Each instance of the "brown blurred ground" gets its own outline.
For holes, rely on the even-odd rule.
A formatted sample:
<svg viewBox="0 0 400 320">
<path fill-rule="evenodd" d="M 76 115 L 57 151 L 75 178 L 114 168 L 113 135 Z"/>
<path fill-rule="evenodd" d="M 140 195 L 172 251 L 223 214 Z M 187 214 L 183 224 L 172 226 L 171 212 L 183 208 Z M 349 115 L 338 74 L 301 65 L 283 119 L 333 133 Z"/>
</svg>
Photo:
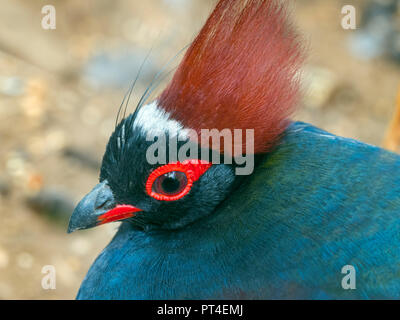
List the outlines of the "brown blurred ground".
<svg viewBox="0 0 400 320">
<path fill-rule="evenodd" d="M 105 78 L 96 83 L 100 76 L 87 75 L 87 67 L 99 53 L 119 57 L 118 52 L 126 50 L 132 57 L 132 74 L 131 79 L 135 77 L 134 66 L 139 66 L 149 50 L 153 47 L 149 64 L 144 73 L 144 80 L 137 85 L 137 94 L 142 93 L 152 75 L 172 56 L 190 41 L 200 27 L 215 2 L 210 0 L 82 1 L 12 1 L 0 0 L 0 258 L 0 299 L 72 299 L 91 263 L 115 232 L 117 224 L 67 235 L 65 218 L 56 222 L 28 206 L 25 200 L 43 190 L 49 190 L 65 197 L 66 206 L 75 204 L 97 181 L 96 162 L 100 161 L 107 139 L 113 129 L 117 109 L 129 82 Z M 380 145 L 393 112 L 400 78 L 400 67 L 394 63 L 381 59 L 362 61 L 350 56 L 347 43 L 350 32 L 340 27 L 340 8 L 349 1 L 332 0 L 328 1 L 299 0 L 294 10 L 294 17 L 309 47 L 309 57 L 306 69 L 304 106 L 295 117 L 340 135 L 355 138 L 368 143 Z M 43 30 L 41 26 L 41 7 L 47 4 L 55 5 L 57 12 L 57 30 Z M 43 290 L 41 286 L 41 270 L 44 265 L 55 265 L 57 273 L 57 290 Z M 76 152 L 86 157 L 76 156 Z"/>
</svg>

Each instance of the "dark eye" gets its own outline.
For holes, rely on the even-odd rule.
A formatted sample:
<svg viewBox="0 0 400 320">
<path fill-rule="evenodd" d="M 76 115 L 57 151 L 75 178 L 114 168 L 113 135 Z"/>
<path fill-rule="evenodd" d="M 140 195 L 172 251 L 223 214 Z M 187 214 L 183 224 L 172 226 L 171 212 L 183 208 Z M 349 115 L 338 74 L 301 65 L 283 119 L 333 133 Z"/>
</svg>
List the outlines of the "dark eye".
<svg viewBox="0 0 400 320">
<path fill-rule="evenodd" d="M 174 196 L 179 194 L 187 187 L 188 181 L 186 174 L 183 172 L 177 171 L 173 171 L 162 175 L 157 178 L 154 182 L 152 187 L 152 191 L 158 194 L 169 196 Z"/>
<path fill-rule="evenodd" d="M 212 165 L 211 163 L 201 160 L 194 159 L 190 159 L 182 162 L 176 162 L 167 164 L 160 167 L 151 172 L 145 185 L 145 189 L 148 195 L 157 200 L 162 201 L 175 201 L 180 199 L 189 193 L 194 182 L 198 180 Z"/>
</svg>

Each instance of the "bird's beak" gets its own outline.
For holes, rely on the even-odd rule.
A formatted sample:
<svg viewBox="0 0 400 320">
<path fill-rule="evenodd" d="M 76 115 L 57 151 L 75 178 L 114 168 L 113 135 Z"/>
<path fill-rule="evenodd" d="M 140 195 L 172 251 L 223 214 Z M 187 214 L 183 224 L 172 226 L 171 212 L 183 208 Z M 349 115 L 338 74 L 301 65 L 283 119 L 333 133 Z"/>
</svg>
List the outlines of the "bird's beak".
<svg viewBox="0 0 400 320">
<path fill-rule="evenodd" d="M 81 200 L 73 212 L 69 222 L 68 233 L 81 229 L 87 229 L 110 222 L 123 220 L 129 218 L 134 217 L 135 213 L 143 210 L 130 205 L 117 205 L 114 198 L 113 194 L 106 181 L 103 181 L 94 187 L 94 189 Z"/>
</svg>

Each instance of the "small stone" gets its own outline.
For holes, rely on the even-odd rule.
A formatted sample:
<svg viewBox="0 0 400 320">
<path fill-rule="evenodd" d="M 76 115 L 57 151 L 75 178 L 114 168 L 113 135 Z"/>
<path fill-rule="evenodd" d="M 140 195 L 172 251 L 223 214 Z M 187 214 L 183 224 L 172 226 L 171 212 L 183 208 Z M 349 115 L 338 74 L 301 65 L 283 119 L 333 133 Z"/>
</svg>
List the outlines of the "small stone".
<svg viewBox="0 0 400 320">
<path fill-rule="evenodd" d="M 17 257 L 17 264 L 20 268 L 24 269 L 28 269 L 32 268 L 34 260 L 33 256 L 29 253 L 27 252 L 21 252 Z"/>
<path fill-rule="evenodd" d="M 1 93 L 8 96 L 20 96 L 24 91 L 24 84 L 22 80 L 20 78 L 16 77 L 8 77 L 0 79 L 0 93 Z"/>
<path fill-rule="evenodd" d="M 16 152 L 11 152 L 7 159 L 6 166 L 7 170 L 10 175 L 11 176 L 15 176 L 17 177 L 24 176 L 26 172 L 26 157 L 21 152 L 15 151 Z"/>
</svg>

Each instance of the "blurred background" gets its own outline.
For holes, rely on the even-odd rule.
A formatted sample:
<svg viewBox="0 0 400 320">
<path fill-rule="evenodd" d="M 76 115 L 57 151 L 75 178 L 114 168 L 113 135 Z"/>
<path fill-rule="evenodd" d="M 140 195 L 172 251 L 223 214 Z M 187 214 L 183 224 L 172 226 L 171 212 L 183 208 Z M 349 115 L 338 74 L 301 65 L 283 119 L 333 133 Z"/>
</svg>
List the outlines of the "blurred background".
<svg viewBox="0 0 400 320">
<path fill-rule="evenodd" d="M 97 183 L 99 166 L 108 138 L 113 130 L 118 109 L 125 93 L 143 61 L 148 56 L 130 104 L 131 111 L 153 77 L 167 61 L 192 40 L 215 4 L 217 0 L 62 0 L 31 1 L 25 0 L 0 0 L 0 299 L 73 299 L 91 263 L 109 241 L 118 227 L 116 223 L 91 230 L 66 235 L 68 219 L 77 201 Z M 334 0 L 297 0 L 293 8 L 293 17 L 307 44 L 309 57 L 303 74 L 304 96 L 301 108 L 295 117 L 339 135 L 358 139 L 364 142 L 381 146 L 394 114 L 396 97 L 400 81 L 400 1 Z M 346 30 L 341 27 L 342 7 L 349 4 L 357 8 L 357 30 Z M 56 290 L 44 290 L 41 285 L 42 269 L 46 264 L 56 267 Z M 54 5 L 56 12 L 56 30 L 44 30 L 41 25 L 43 5 Z"/>
</svg>

